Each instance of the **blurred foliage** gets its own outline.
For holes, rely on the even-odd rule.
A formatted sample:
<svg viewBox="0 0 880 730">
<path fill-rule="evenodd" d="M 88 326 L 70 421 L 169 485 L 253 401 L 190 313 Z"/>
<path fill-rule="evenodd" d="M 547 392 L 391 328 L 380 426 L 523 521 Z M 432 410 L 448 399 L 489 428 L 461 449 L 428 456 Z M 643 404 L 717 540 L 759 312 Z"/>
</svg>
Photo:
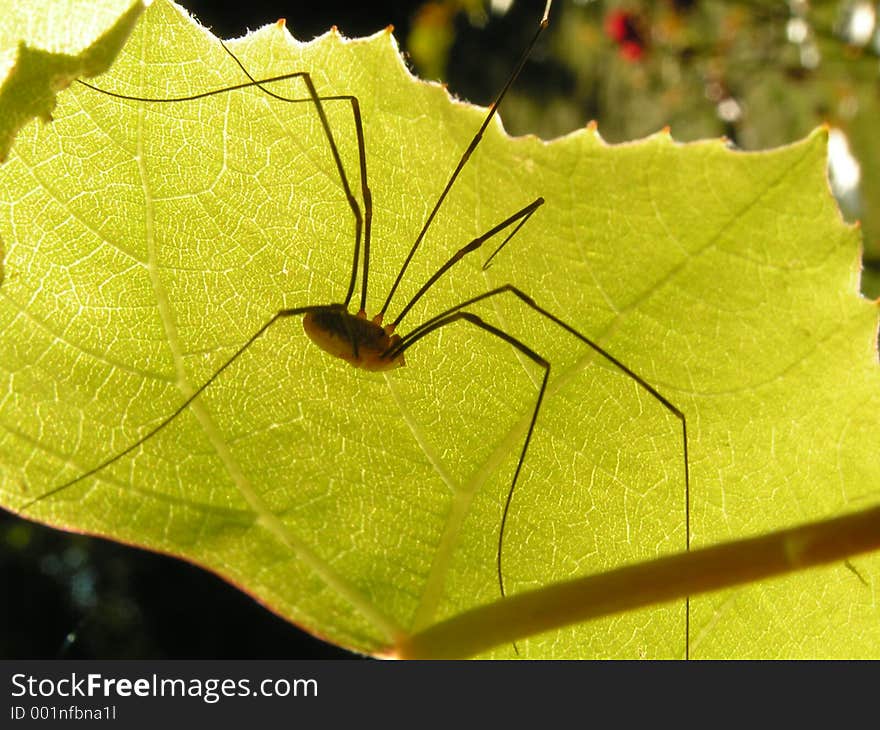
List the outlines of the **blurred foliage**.
<svg viewBox="0 0 880 730">
<path fill-rule="evenodd" d="M 880 33 L 877 26 L 878 5 L 866 0 L 790 0 L 786 2 L 683 0 L 610 2 L 574 0 L 554 4 L 552 31 L 506 102 L 503 114 L 507 128 L 513 133 L 534 132 L 546 138 L 565 133 L 593 118 L 609 143 L 638 139 L 669 125 L 676 140 L 685 141 L 724 135 L 742 149 L 766 149 L 795 141 L 823 122 L 840 131 L 832 166 L 832 181 L 846 219 L 862 221 L 865 246 L 864 293 L 874 297 L 880 295 L 880 148 L 877 121 L 880 117 Z M 446 68 L 450 85 L 468 98 L 488 103 L 509 71 L 510 59 L 495 51 L 496 43 L 514 55 L 534 29 L 540 3 L 522 0 L 482 2 L 483 13 L 469 0 L 430 0 L 414 14 L 408 41 L 410 55 L 419 72 L 429 77 L 442 77 Z M 473 44 L 487 48 L 481 74 L 474 74 Z M 454 60 L 459 53 L 471 59 L 459 69 Z"/>
</svg>

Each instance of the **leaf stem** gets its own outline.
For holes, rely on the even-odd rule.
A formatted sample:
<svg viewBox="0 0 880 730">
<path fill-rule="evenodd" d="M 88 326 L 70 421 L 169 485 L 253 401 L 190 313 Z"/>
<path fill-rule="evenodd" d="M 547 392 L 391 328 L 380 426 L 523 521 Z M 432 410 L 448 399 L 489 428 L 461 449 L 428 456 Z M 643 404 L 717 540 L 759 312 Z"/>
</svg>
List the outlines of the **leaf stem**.
<svg viewBox="0 0 880 730">
<path fill-rule="evenodd" d="M 411 636 L 389 650 L 387 655 L 404 659 L 432 659 L 468 657 L 521 638 L 595 618 L 738 585 L 841 560 L 856 554 L 880 549 L 880 506 L 869 509 L 756 537 L 738 540 L 653 560 L 524 592 L 472 609 Z"/>
</svg>

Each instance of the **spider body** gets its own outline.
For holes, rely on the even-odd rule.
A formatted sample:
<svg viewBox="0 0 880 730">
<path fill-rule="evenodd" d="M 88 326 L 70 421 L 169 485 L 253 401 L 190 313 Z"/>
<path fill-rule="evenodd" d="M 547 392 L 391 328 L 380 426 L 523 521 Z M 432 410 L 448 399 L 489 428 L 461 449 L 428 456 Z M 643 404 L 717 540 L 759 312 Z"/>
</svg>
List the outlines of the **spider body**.
<svg viewBox="0 0 880 730">
<path fill-rule="evenodd" d="M 307 335 L 316 345 L 329 354 L 344 360 L 354 367 L 375 372 L 392 370 L 405 365 L 404 353 L 394 350 L 401 341 L 401 336 L 392 333 L 393 326 L 384 327 L 376 321 L 368 320 L 363 312 L 353 315 L 341 305 L 332 305 L 306 312 L 303 318 L 303 326 Z"/>
</svg>

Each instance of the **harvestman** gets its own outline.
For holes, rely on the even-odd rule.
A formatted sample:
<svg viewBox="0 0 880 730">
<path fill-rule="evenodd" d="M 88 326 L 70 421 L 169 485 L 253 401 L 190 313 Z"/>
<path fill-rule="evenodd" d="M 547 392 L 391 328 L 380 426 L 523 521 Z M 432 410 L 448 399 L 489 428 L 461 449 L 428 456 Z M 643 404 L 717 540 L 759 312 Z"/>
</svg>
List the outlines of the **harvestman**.
<svg viewBox="0 0 880 730">
<path fill-rule="evenodd" d="M 690 545 L 690 510 L 688 444 L 685 414 L 636 373 L 582 333 L 539 305 L 523 291 L 508 283 L 470 298 L 430 318 L 403 335 L 395 333 L 405 316 L 430 288 L 461 259 L 513 225 L 513 229 L 486 260 L 484 269 L 545 201 L 540 196 L 455 252 L 421 287 L 390 323 L 383 324 L 395 293 L 411 261 L 450 190 L 478 144 L 511 85 L 518 76 L 543 30 L 547 27 L 552 0 L 548 0 L 538 28 L 453 171 L 416 238 L 380 310 L 371 320 L 366 313 L 373 199 L 367 182 L 365 140 L 359 102 L 354 95 L 319 96 L 308 72 L 293 72 L 257 81 L 230 50 L 224 47 L 250 81 L 189 96 L 159 99 L 121 95 L 80 82 L 91 89 L 113 97 L 140 102 L 164 103 L 183 102 L 256 86 L 270 96 L 286 103 L 313 103 L 356 225 L 352 268 L 346 295 L 341 303 L 317 304 L 278 310 L 203 383 L 168 416 L 137 441 L 86 472 L 24 504 L 21 510 L 71 487 L 118 461 L 165 428 L 275 323 L 288 317 L 302 316 L 305 333 L 318 347 L 358 368 L 373 371 L 389 371 L 405 365 L 405 352 L 431 333 L 453 323 L 463 321 L 507 343 L 543 369 L 543 377 L 501 515 L 496 552 L 496 569 L 501 596 L 506 595 L 502 562 L 505 531 L 512 498 L 538 418 L 550 374 L 550 362 L 519 339 L 465 310 L 473 304 L 504 294 L 512 295 L 527 307 L 582 342 L 639 385 L 680 421 L 682 430 L 685 490 L 686 550 Z M 360 188 L 363 210 L 352 192 L 324 107 L 324 102 L 348 102 L 352 111 L 358 146 Z M 300 78 L 309 93 L 305 99 L 287 98 L 265 88 L 265 84 Z M 354 315 L 349 310 L 359 273 L 361 247 L 363 256 L 359 309 Z M 689 645 L 689 600 L 685 620 L 686 652 Z"/>
</svg>

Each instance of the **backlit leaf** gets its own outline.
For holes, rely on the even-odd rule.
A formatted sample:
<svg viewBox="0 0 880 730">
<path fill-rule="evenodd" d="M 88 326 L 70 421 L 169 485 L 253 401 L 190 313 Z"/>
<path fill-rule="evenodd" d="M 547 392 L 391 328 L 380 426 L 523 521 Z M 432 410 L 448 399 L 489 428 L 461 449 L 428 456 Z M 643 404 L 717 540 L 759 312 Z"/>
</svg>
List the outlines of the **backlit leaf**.
<svg viewBox="0 0 880 730">
<path fill-rule="evenodd" d="M 778 151 L 743 154 L 714 141 L 679 146 L 662 133 L 635 144 L 608 147 L 591 128 L 548 143 L 531 137 L 511 139 L 494 123 L 434 223 L 388 312 L 393 316 L 452 252 L 541 195 L 547 201 L 484 273 L 482 252 L 469 256 L 440 281 L 401 324 L 401 332 L 469 296 L 510 281 L 631 367 L 686 413 L 690 438 L 692 546 L 756 534 L 868 505 L 878 500 L 877 306 L 858 295 L 858 232 L 842 223 L 825 179 L 825 131 Z M 161 421 L 280 308 L 341 301 L 350 278 L 354 223 L 313 105 L 283 103 L 254 88 L 172 105 L 120 101 L 77 85 L 64 94 L 52 124 L 24 129 L 0 175 L 0 234 L 7 251 L 0 307 L 0 500 L 12 511 L 124 449 Z M 295 320 L 283 320 L 264 335 L 170 426 L 111 467 L 25 510 L 31 519 L 179 555 L 218 573 L 279 614 L 336 643 L 372 653 L 433 622 L 498 597 L 495 560 L 501 510 L 535 401 L 541 370 L 507 343 L 459 322 L 427 338 L 407 353 L 407 368 L 384 374 L 359 372 L 316 349 Z M 684 550 L 686 520 L 680 423 L 638 385 L 510 296 L 474 309 L 552 362 L 548 395 L 512 506 L 503 555 L 509 592 Z M 277 24 L 231 46 L 256 78 L 307 69 L 321 95 L 355 94 L 361 103 L 374 208 L 368 314 L 376 314 L 428 212 L 486 111 L 450 101 L 443 88 L 415 81 L 406 70 L 389 33 L 350 42 L 331 32 L 310 44 L 298 44 Z M 875 597 L 880 559 L 874 556 L 691 601 L 690 656 L 880 656 L 880 625 Z M 150 98 L 188 95 L 248 80 L 214 39 L 167 1 L 152 4 L 100 88 Z M 682 601 L 523 640 L 519 654 L 534 657 L 682 657 L 685 645 L 685 607 Z M 324 103 L 354 190 L 359 190 L 354 126 L 347 102 Z M 296 79 L 271 86 L 276 93 L 303 99 L 304 83 Z"/>
</svg>

